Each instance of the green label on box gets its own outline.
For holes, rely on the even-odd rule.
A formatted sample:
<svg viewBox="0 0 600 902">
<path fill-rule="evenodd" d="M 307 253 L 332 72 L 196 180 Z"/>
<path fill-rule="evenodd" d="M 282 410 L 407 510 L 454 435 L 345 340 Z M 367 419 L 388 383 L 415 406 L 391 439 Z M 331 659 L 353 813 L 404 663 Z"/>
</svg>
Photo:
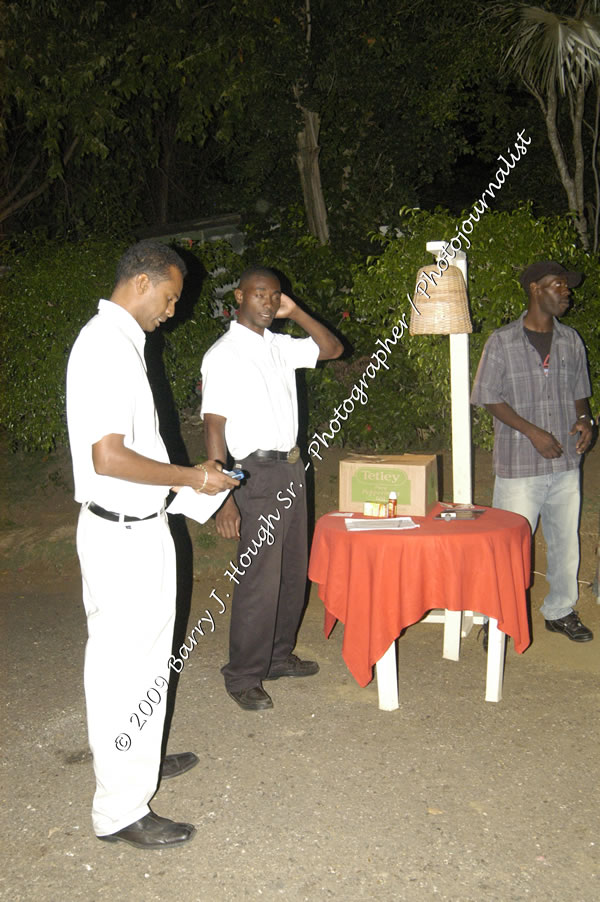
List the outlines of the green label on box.
<svg viewBox="0 0 600 902">
<path fill-rule="evenodd" d="M 351 502 L 374 502 L 383 503 L 388 501 L 390 491 L 396 492 L 398 505 L 411 504 L 411 486 L 409 478 L 404 470 L 391 468 L 379 469 L 372 467 L 358 468 L 352 475 L 351 488 Z"/>
</svg>

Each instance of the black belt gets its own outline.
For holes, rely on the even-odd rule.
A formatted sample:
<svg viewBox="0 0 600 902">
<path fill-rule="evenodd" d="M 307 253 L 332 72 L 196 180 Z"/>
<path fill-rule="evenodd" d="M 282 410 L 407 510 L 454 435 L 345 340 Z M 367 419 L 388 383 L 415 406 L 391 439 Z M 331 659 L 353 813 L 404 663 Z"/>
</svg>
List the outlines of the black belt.
<svg viewBox="0 0 600 902">
<path fill-rule="evenodd" d="M 157 517 L 162 511 L 153 513 L 143 518 L 127 515 L 121 515 L 118 513 L 111 511 L 105 509 L 93 502 L 88 503 L 88 510 L 89 510 L 96 515 L 112 522 L 139 522 Z"/>
<path fill-rule="evenodd" d="M 293 464 L 300 458 L 300 449 L 296 444 L 293 448 L 286 452 L 271 450 L 257 450 L 248 456 L 249 458 L 256 457 L 261 459 L 282 460 Z"/>
</svg>

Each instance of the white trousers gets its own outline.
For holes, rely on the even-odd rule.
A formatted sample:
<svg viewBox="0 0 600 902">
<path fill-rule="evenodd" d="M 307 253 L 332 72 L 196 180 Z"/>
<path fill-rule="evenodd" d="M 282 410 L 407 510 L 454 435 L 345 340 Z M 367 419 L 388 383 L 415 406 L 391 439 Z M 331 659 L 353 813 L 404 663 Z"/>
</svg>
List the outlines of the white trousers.
<svg viewBox="0 0 600 902">
<path fill-rule="evenodd" d="M 84 679 L 90 747 L 92 751 L 96 782 L 92 813 L 93 826 L 97 836 L 113 833 L 144 816 L 149 810 L 148 804 L 157 787 L 169 672 L 167 663 L 171 650 L 175 612 L 176 580 L 175 550 L 165 514 L 149 520 L 130 523 L 118 523 L 105 520 L 90 512 L 84 504 L 80 514 L 77 533 L 77 548 L 82 572 L 83 600 L 87 616 L 88 634 L 85 656 Z"/>
</svg>

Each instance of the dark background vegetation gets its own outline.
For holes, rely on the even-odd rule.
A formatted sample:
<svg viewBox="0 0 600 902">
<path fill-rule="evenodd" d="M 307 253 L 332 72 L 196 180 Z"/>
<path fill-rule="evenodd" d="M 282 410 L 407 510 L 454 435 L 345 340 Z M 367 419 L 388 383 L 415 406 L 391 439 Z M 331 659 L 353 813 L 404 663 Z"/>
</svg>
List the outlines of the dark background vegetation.
<svg viewBox="0 0 600 902">
<path fill-rule="evenodd" d="M 230 293 L 219 303 L 215 290 L 235 278 L 248 262 L 263 261 L 284 273 L 296 295 L 347 338 L 346 358 L 307 375 L 311 430 L 327 423 L 362 371 L 376 343 L 409 308 L 417 267 L 430 261 L 425 241 L 449 237 L 496 173 L 498 160 L 523 129 L 532 143 L 473 232 L 469 261 L 473 368 L 489 331 L 519 314 L 525 300 L 516 277 L 527 262 L 550 257 L 587 273 L 566 321 L 578 329 L 587 343 L 595 383 L 600 372 L 597 251 L 583 249 L 551 149 L 539 102 L 503 61 L 507 45 L 491 4 L 466 0 L 458 5 L 422 0 L 289 0 L 211 0 L 24 0 L 0 5 L 0 182 L 2 423 L 13 445 L 47 450 L 64 441 L 64 374 L 70 345 L 102 296 L 110 295 L 116 258 L 143 228 L 231 213 L 241 215 L 246 250 L 239 256 L 226 244 L 185 244 L 198 266 L 184 305 L 163 337 L 162 357 L 180 413 L 196 405 L 201 354 L 222 332 L 233 304 Z M 390 370 L 375 377 L 367 406 L 357 409 L 338 438 L 353 447 L 402 450 L 447 442 L 449 419 L 448 338 L 405 336 L 394 352 Z M 310 115 L 319 125 L 317 167 L 329 238 L 316 237 L 298 166 L 298 143 Z M 593 224 L 599 105 L 596 70 L 584 95 L 585 185 Z M 559 99 L 558 123 L 569 163 L 573 165 L 568 97 Z M 598 13 L 598 4 L 572 1 L 539 4 L 555 14 Z M 489 422 L 476 413 L 474 435 L 478 444 L 489 445 Z"/>
</svg>

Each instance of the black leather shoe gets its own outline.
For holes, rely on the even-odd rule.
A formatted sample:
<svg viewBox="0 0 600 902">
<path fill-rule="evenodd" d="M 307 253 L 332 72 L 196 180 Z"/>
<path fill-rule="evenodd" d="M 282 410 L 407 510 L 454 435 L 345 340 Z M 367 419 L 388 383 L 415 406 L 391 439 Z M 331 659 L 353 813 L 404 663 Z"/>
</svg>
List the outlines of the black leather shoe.
<svg viewBox="0 0 600 902">
<path fill-rule="evenodd" d="M 198 763 L 199 759 L 194 753 L 187 752 L 185 753 L 172 754 L 165 757 L 160 770 L 160 776 L 162 780 L 179 776 L 192 768 Z"/>
<path fill-rule="evenodd" d="M 320 669 L 318 663 L 311 661 L 303 661 L 293 654 L 291 654 L 285 663 L 270 671 L 264 679 L 267 680 L 275 680 L 281 677 L 303 677 L 316 674 Z"/>
<path fill-rule="evenodd" d="M 259 710 L 268 709 L 273 707 L 273 703 L 271 698 L 261 685 L 257 685 L 248 689 L 244 689 L 239 691 L 231 691 L 227 690 L 228 694 L 239 706 L 245 710 Z"/>
<path fill-rule="evenodd" d="M 574 611 L 562 618 L 555 620 L 546 620 L 545 625 L 547 630 L 563 634 L 567 636 L 570 640 L 577 642 L 585 642 L 593 640 L 593 632 L 583 625 L 575 611 Z"/>
<path fill-rule="evenodd" d="M 151 811 L 145 816 L 126 827 L 112 834 L 96 837 L 102 841 L 111 842 L 123 841 L 137 848 L 144 849 L 163 849 L 189 841 L 196 832 L 195 826 L 187 823 L 177 822 L 159 816 Z"/>
</svg>

